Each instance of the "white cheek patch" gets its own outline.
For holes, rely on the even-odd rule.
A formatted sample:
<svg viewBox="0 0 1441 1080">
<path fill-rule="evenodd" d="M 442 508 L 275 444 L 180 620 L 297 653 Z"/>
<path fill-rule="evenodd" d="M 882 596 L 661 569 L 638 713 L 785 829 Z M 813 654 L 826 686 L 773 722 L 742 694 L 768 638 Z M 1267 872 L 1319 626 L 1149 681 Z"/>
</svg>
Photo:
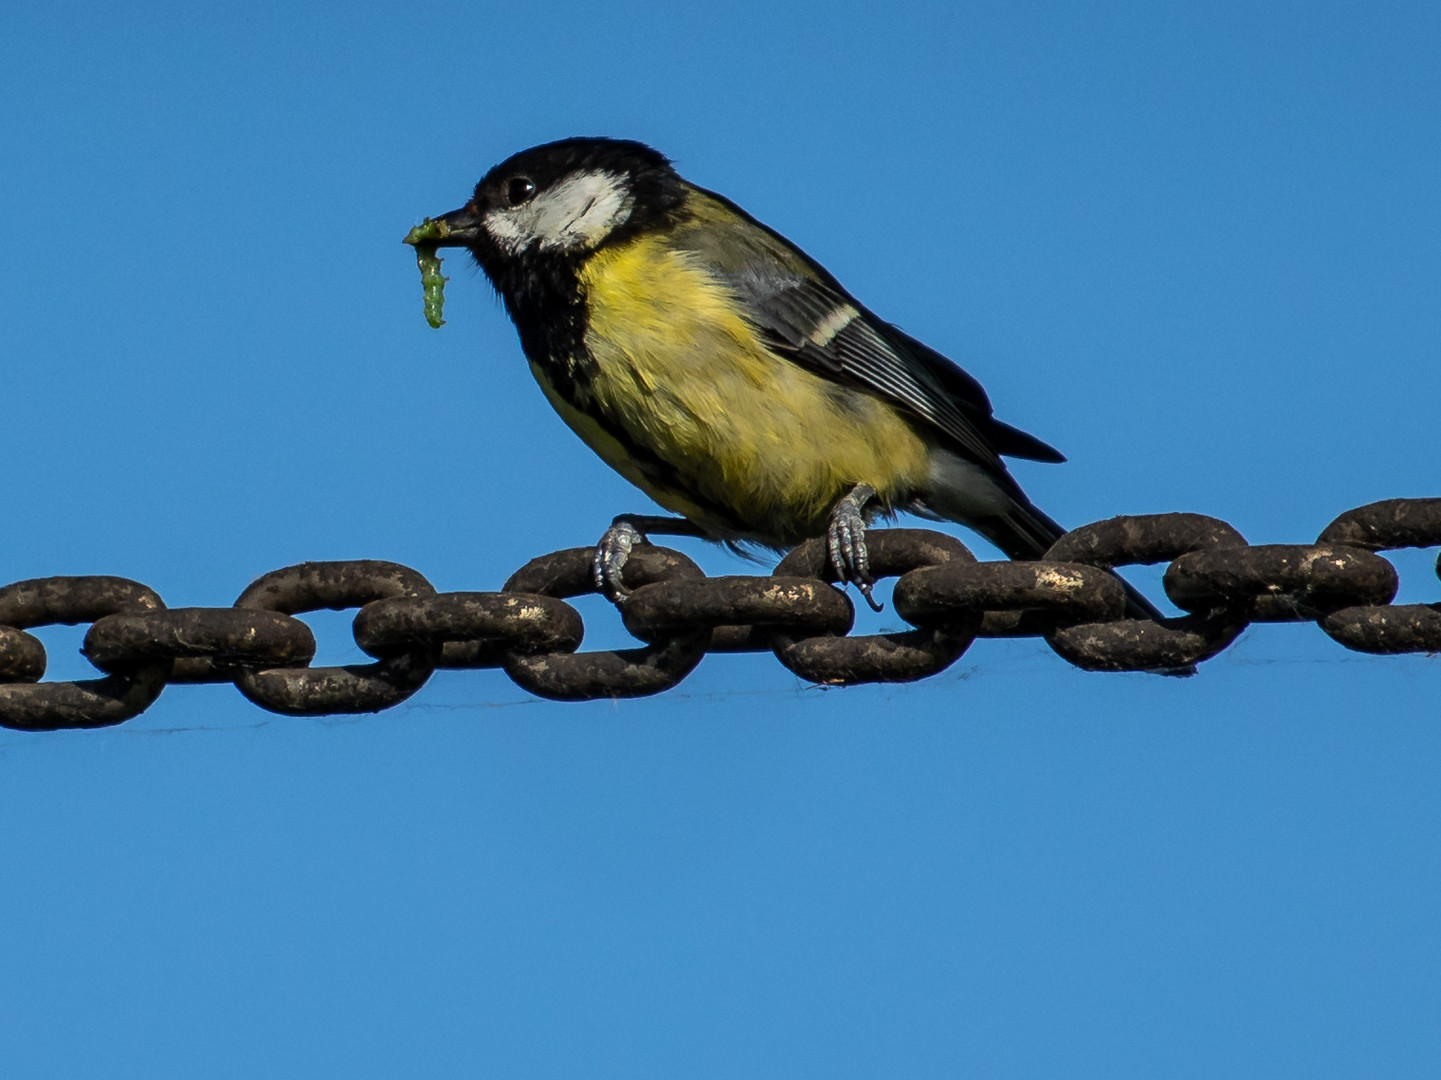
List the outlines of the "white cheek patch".
<svg viewBox="0 0 1441 1080">
<path fill-rule="evenodd" d="M 612 172 L 587 172 L 568 177 L 520 207 L 492 210 L 484 216 L 485 229 L 512 255 L 537 242 L 541 248 L 569 250 L 593 246 L 629 216 L 633 201 L 623 177 Z"/>
</svg>

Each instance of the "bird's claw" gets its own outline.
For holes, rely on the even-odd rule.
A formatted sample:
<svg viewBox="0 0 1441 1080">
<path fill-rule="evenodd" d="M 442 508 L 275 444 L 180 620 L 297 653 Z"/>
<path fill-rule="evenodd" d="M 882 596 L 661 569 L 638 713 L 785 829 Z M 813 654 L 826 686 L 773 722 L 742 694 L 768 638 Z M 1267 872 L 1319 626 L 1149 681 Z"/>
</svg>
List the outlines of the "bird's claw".
<svg viewBox="0 0 1441 1080">
<path fill-rule="evenodd" d="M 830 562 L 841 584 L 853 583 L 874 612 L 882 611 L 882 605 L 874 600 L 872 593 L 875 580 L 870 571 L 868 550 L 865 539 L 866 526 L 862 508 L 873 492 L 859 488 L 840 500 L 832 512 L 827 534 L 827 543 Z"/>
<path fill-rule="evenodd" d="M 645 535 L 629 521 L 616 520 L 606 531 L 596 546 L 592 562 L 592 574 L 594 583 L 599 592 L 613 603 L 619 604 L 630 595 L 631 591 L 623 583 L 622 579 L 624 567 L 634 546 L 646 541 Z"/>
</svg>

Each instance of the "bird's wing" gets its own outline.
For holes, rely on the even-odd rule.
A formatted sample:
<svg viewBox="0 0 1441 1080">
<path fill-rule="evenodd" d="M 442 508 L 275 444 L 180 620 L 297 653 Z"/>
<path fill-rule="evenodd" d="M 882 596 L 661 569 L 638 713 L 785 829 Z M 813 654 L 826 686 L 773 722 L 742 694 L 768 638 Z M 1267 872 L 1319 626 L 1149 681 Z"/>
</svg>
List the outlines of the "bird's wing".
<svg viewBox="0 0 1441 1080">
<path fill-rule="evenodd" d="M 976 462 L 1003 472 L 1000 454 L 1050 461 L 1065 460 L 1054 448 L 993 418 L 991 402 L 978 382 L 947 358 L 875 316 L 852 298 L 825 270 L 790 243 L 719 196 L 702 193 L 719 206 L 708 206 L 698 227 L 678 238 L 705 260 L 708 269 L 727 284 L 745 305 L 750 319 L 765 336 L 775 352 L 824 377 L 874 392 L 930 425 Z"/>
</svg>

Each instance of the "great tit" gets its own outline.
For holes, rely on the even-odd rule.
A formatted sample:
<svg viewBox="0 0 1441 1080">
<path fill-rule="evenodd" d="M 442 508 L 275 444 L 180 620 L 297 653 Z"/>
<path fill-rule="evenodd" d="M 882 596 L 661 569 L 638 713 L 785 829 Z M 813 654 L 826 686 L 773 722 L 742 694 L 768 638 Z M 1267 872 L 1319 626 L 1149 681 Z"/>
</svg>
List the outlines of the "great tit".
<svg viewBox="0 0 1441 1080">
<path fill-rule="evenodd" d="M 561 418 L 608 464 L 680 519 L 627 513 L 616 518 L 595 549 L 596 585 L 615 601 L 626 595 L 620 574 L 631 547 L 653 532 L 785 548 L 824 535 L 837 578 L 855 584 L 873 605 L 864 530 L 868 518 L 901 510 L 966 524 L 1015 559 L 1038 559 L 1064 531 L 1030 501 L 1007 470 L 1002 455 L 1046 462 L 1066 460 L 1048 444 L 996 419 L 982 385 L 955 363 L 871 312 L 805 252 L 725 198 L 681 179 L 665 156 L 637 141 L 575 137 L 524 150 L 489 170 L 465 205 L 434 220 L 428 232 L 438 246 L 465 246 L 503 300 L 537 382 Z M 1155 608 L 1127 585 L 1131 611 L 1159 618 Z"/>
</svg>

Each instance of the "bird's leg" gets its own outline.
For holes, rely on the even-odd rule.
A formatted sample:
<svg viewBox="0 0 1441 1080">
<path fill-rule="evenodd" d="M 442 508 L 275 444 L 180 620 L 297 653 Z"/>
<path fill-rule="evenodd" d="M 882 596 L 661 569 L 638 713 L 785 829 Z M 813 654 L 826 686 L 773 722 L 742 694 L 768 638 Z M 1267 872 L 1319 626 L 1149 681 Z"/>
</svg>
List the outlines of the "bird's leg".
<svg viewBox="0 0 1441 1080">
<path fill-rule="evenodd" d="M 868 553 L 865 541 L 864 507 L 877 495 L 873 487 L 863 483 L 857 485 L 835 505 L 831 513 L 827 536 L 829 558 L 841 584 L 854 583 L 872 610 L 879 612 L 883 607 L 872 598 L 874 579 L 870 573 Z"/>
<path fill-rule="evenodd" d="M 697 526 L 685 519 L 651 515 L 622 514 L 616 517 L 596 546 L 592 564 L 593 579 L 598 590 L 613 603 L 620 604 L 631 592 L 622 582 L 622 571 L 634 546 L 646 542 L 648 533 L 705 538 L 707 534 Z"/>
</svg>

